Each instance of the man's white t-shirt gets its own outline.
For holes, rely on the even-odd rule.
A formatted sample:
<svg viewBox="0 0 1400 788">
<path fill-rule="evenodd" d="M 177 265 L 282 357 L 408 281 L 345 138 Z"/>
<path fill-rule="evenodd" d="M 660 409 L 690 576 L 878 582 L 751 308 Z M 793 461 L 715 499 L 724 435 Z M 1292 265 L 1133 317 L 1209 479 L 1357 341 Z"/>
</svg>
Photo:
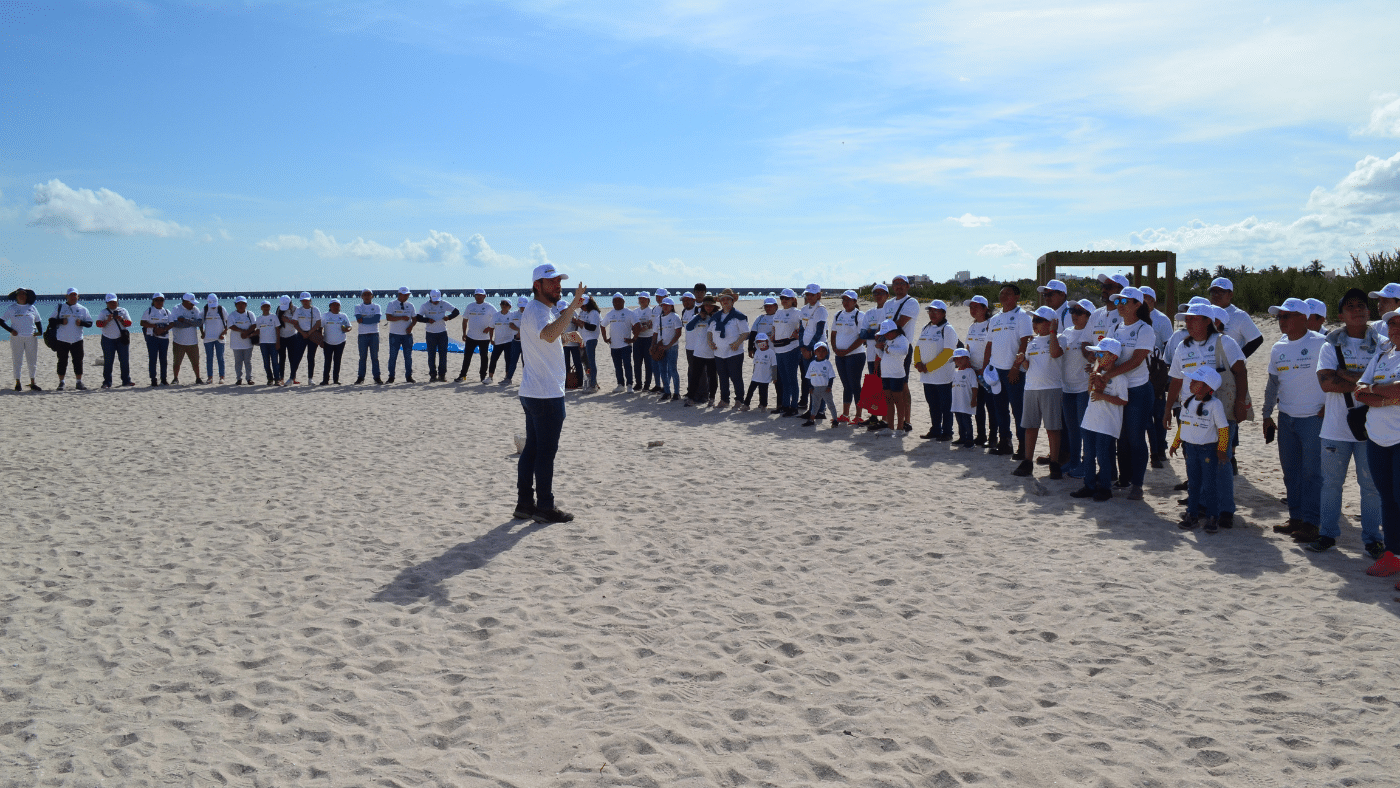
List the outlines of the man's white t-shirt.
<svg viewBox="0 0 1400 788">
<path fill-rule="evenodd" d="M 446 317 L 457 309 L 444 299 L 439 299 L 436 303 L 430 300 L 418 306 L 418 315 L 434 321 L 426 324 L 425 333 L 445 333 L 448 329 Z M 493 318 L 495 311 L 492 306 Z"/>
<path fill-rule="evenodd" d="M 632 328 L 636 324 L 632 311 L 625 308 L 617 309 L 615 308 L 606 313 L 602 320 L 602 325 L 606 330 L 608 338 L 609 347 L 613 349 L 628 347 L 629 341 L 632 337 Z"/>
<path fill-rule="evenodd" d="M 1273 345 L 1270 352 L 1270 374 L 1278 378 L 1278 410 L 1294 418 L 1306 418 L 1318 415 L 1326 401 L 1316 374 L 1322 349 L 1326 342 L 1322 336 L 1308 331 L 1298 341 L 1291 341 L 1286 335 Z"/>
<path fill-rule="evenodd" d="M 1122 320 L 1116 308 L 1109 306 L 1098 308 L 1090 317 L 1086 327 L 1093 334 L 1093 344 L 1097 344 L 1098 340 L 1106 336 L 1112 336 L 1117 327 L 1121 324 Z"/>
<path fill-rule="evenodd" d="M 545 399 L 564 397 L 566 384 L 564 349 L 561 341 L 545 342 L 540 336 L 541 331 L 558 317 L 559 312 L 536 299 L 531 299 L 524 308 L 520 322 L 521 355 L 523 367 L 522 378 L 518 393 L 520 397 Z"/>
<path fill-rule="evenodd" d="M 466 323 L 467 336 L 469 340 L 480 341 L 488 339 L 487 329 L 491 327 L 494 316 L 498 314 L 498 310 L 488 302 L 477 303 L 473 301 L 465 306 L 461 311 L 463 319 Z"/>
<path fill-rule="evenodd" d="M 383 311 L 379 304 L 372 302 L 368 304 L 362 302 L 355 304 L 353 312 L 357 320 L 358 334 L 377 334 L 379 330 L 378 325 L 382 320 Z M 363 323 L 358 321 L 360 317 L 375 318 L 372 322 Z"/>
<path fill-rule="evenodd" d="M 1029 366 L 1025 378 L 1025 387 L 1026 391 L 1041 390 L 1062 390 L 1063 382 L 1063 364 L 1060 358 L 1053 358 L 1051 354 L 1051 335 L 1043 336 L 1035 335 L 1027 342 L 1026 357 Z"/>
<path fill-rule="evenodd" d="M 917 299 L 907 296 L 902 299 L 892 297 L 887 300 L 885 307 L 886 315 L 885 319 L 892 320 L 898 324 L 899 319 L 906 316 L 910 318 L 901 329 L 905 338 L 912 347 L 918 332 L 918 323 L 920 308 Z"/>
<path fill-rule="evenodd" d="M 328 312 L 321 316 L 323 331 L 324 343 L 328 345 L 339 345 L 344 343 L 352 325 L 349 316 L 342 312 L 338 313 Z"/>
<path fill-rule="evenodd" d="M 247 350 L 252 348 L 253 344 L 251 337 L 246 338 L 238 332 L 249 329 L 255 325 L 257 316 L 246 310 L 242 312 L 235 311 L 227 314 L 230 331 L 228 335 L 228 342 L 230 350 Z"/>
<path fill-rule="evenodd" d="M 1357 442 L 1347 423 L 1347 414 L 1346 395 L 1338 392 L 1325 392 L 1325 411 L 1320 437 L 1327 440 Z M 1342 336 L 1342 343 L 1345 371 L 1354 374 L 1363 373 L 1374 354 L 1366 354 L 1360 349 L 1366 337 L 1357 338 Z M 1321 348 L 1317 370 L 1338 370 L 1338 363 L 1336 348 L 1328 341 Z M 1353 407 L 1361 405 L 1353 396 Z"/>
<path fill-rule="evenodd" d="M 1122 351 L 1119 356 L 1119 364 L 1125 362 L 1138 350 L 1146 349 L 1150 357 L 1156 345 L 1157 335 L 1151 326 L 1141 320 L 1131 324 L 1120 323 L 1114 331 L 1112 336 L 1122 344 Z M 1126 378 L 1129 388 L 1135 388 L 1149 383 L 1151 376 L 1146 358 L 1141 363 L 1120 377 Z"/>
<path fill-rule="evenodd" d="M 655 332 L 658 322 L 660 307 L 655 305 L 644 307 L 639 307 L 633 310 L 634 324 L 640 327 L 638 338 L 649 338 L 655 336 Z"/>
<path fill-rule="evenodd" d="M 200 341 L 198 333 L 198 325 L 202 320 L 202 314 L 200 310 L 194 307 L 186 308 L 182 304 L 171 310 L 172 322 L 182 319 L 192 322 L 196 325 L 172 328 L 170 333 L 173 343 L 181 345 L 198 345 Z M 63 337 L 62 328 L 60 326 L 59 339 Z"/>
<path fill-rule="evenodd" d="M 118 326 L 119 320 L 123 325 L 131 320 L 129 313 L 125 308 L 119 306 L 115 311 L 115 320 L 111 310 L 104 306 L 100 312 L 97 319 L 105 321 L 105 325 L 101 327 L 101 335 L 110 339 L 119 339 L 122 328 Z"/>
<path fill-rule="evenodd" d="M 1372 407 L 1367 411 L 1367 429 L 1368 439 L 1383 447 L 1390 447 L 1400 442 L 1400 406 Z M 1393 384 L 1400 380 L 1400 351 L 1392 345 L 1376 353 L 1363 373 L 1360 382 L 1375 386 Z M 1385 483 L 1382 479 L 1377 483 Z"/>
<path fill-rule="evenodd" d="M 1233 339 L 1242 348 L 1250 342 L 1261 337 L 1261 332 L 1248 313 L 1232 305 L 1226 308 L 1229 319 L 1225 326 L 1225 333 Z"/>
<path fill-rule="evenodd" d="M 942 325 L 926 324 L 921 331 L 916 344 L 920 362 L 926 365 L 927 371 L 920 373 L 920 382 L 927 384 L 947 384 L 952 382 L 954 367 L 951 357 L 947 358 L 942 365 L 936 369 L 930 367 L 943 351 L 956 349 L 958 338 L 955 330 L 946 320 Z"/>
<path fill-rule="evenodd" d="M 412 318 L 416 316 L 416 309 L 412 303 L 408 301 L 401 302 L 396 298 L 384 309 L 386 316 L 401 317 L 406 317 L 410 320 L 389 322 L 389 335 L 404 335 L 412 332 L 413 323 Z"/>
<path fill-rule="evenodd" d="M 999 370 L 1010 370 L 1019 351 L 1021 338 L 1033 336 L 1032 319 L 1028 313 L 1017 307 L 1009 312 L 1000 312 L 989 320 L 989 340 L 992 346 L 991 365 Z"/>
</svg>

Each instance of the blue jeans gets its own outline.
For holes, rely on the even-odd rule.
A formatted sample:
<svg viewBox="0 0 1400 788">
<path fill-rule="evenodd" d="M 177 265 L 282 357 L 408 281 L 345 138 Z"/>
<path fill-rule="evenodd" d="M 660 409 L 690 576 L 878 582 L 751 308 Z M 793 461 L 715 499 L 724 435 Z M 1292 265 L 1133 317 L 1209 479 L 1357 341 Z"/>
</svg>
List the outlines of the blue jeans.
<svg viewBox="0 0 1400 788">
<path fill-rule="evenodd" d="M 952 397 L 952 384 L 932 384 L 924 383 L 923 388 L 930 413 L 932 426 L 930 431 L 934 436 L 951 438 L 953 430 Z"/>
<path fill-rule="evenodd" d="M 1281 412 L 1278 417 L 1277 444 L 1288 501 L 1290 519 L 1295 519 L 1317 526 L 1320 520 L 1320 492 L 1323 485 L 1321 459 L 1320 431 L 1323 418 L 1319 415 L 1297 419 Z"/>
<path fill-rule="evenodd" d="M 1225 462 L 1217 463 L 1216 495 L 1219 514 L 1232 514 L 1236 512 L 1234 493 L 1234 474 L 1231 460 L 1235 455 L 1238 431 L 1238 422 L 1230 421 L 1229 426 L 1231 439 Z"/>
<path fill-rule="evenodd" d="M 394 378 L 397 357 L 401 350 L 403 354 L 405 375 L 412 376 L 412 353 L 413 337 L 412 333 L 400 334 L 389 334 L 389 357 L 387 366 L 389 376 Z"/>
<path fill-rule="evenodd" d="M 1155 390 L 1147 428 L 1150 453 L 1150 457 L 1165 457 L 1167 448 L 1166 439 L 1166 431 L 1163 425 L 1166 405 L 1165 393 L 1160 397 L 1156 396 Z"/>
<path fill-rule="evenodd" d="M 144 335 L 148 354 L 149 377 L 153 380 L 159 379 L 164 380 L 167 376 L 167 371 L 169 338 Z"/>
<path fill-rule="evenodd" d="M 1009 369 L 996 368 L 1001 382 L 1001 392 L 995 395 L 992 407 L 993 427 L 988 443 L 1009 446 L 1014 433 L 1019 444 L 1024 442 L 1023 431 L 1019 426 L 1022 414 L 1025 381 L 1022 375 L 1016 383 L 1009 383 Z"/>
<path fill-rule="evenodd" d="M 973 431 L 973 414 L 969 413 L 954 413 L 958 431 L 957 439 L 961 442 L 970 443 L 974 440 Z"/>
<path fill-rule="evenodd" d="M 1114 436 L 1083 429 L 1082 434 L 1086 449 L 1082 466 L 1085 472 L 1083 480 L 1085 487 L 1111 492 L 1115 471 L 1116 440 Z"/>
<path fill-rule="evenodd" d="M 667 349 L 665 354 L 661 360 L 657 361 L 655 373 L 665 395 L 679 394 L 679 377 L 677 365 L 679 349 L 677 345 L 673 345 Z"/>
<path fill-rule="evenodd" d="M 848 406 L 853 403 L 858 403 L 863 379 L 863 369 L 865 362 L 865 353 L 834 357 L 835 367 L 842 385 L 842 406 Z"/>
<path fill-rule="evenodd" d="M 782 408 L 796 408 L 801 390 L 798 377 L 798 361 L 800 357 L 800 350 L 793 350 L 789 352 L 776 354 L 776 381 L 778 385 L 778 405 Z"/>
<path fill-rule="evenodd" d="M 204 344 L 206 360 L 206 379 L 212 379 L 214 374 L 215 356 L 217 356 L 217 361 L 220 379 L 225 376 L 225 362 L 224 355 L 225 343 L 221 341 L 207 341 L 202 344 Z"/>
<path fill-rule="evenodd" d="M 597 375 L 596 350 L 598 339 L 590 339 L 585 341 L 584 346 L 584 353 L 587 376 L 587 383 L 589 387 L 597 388 Z"/>
<path fill-rule="evenodd" d="M 113 381 L 112 375 L 114 358 L 119 361 L 122 384 L 131 384 L 129 364 L 129 345 L 122 343 L 118 340 L 102 336 L 101 343 L 103 354 L 103 386 L 111 386 Z"/>
<path fill-rule="evenodd" d="M 566 372 L 574 372 L 579 375 L 580 385 L 587 381 L 584 375 L 582 360 L 582 347 L 578 345 L 565 345 L 564 349 L 565 353 Z"/>
<path fill-rule="evenodd" d="M 287 380 L 296 380 L 299 367 L 308 346 L 307 340 L 299 334 L 294 334 L 282 340 L 283 347 L 287 349 L 287 367 L 284 371 Z M 308 363 L 308 376 L 315 373 L 311 369 L 312 363 Z"/>
<path fill-rule="evenodd" d="M 799 399 L 795 406 L 801 409 L 805 409 L 809 414 L 812 410 L 812 406 L 808 401 L 812 387 L 810 382 L 806 376 L 807 371 L 813 359 L 803 357 L 801 348 L 793 353 L 797 358 L 800 387 Z"/>
<path fill-rule="evenodd" d="M 1336 539 L 1340 538 L 1340 524 L 1342 493 L 1351 459 L 1355 458 L 1356 475 L 1361 497 L 1361 517 L 1363 544 L 1384 541 L 1381 526 L 1381 499 L 1373 478 L 1367 456 L 1367 442 L 1341 441 L 1320 438 L 1321 454 L 1321 467 L 1323 482 L 1319 500 L 1321 520 L 1318 524 L 1319 535 Z"/>
<path fill-rule="evenodd" d="M 632 348 L 629 344 L 619 348 L 611 348 L 611 354 L 616 377 L 617 385 L 630 387 L 633 385 Z"/>
<path fill-rule="evenodd" d="M 643 390 L 649 389 L 655 376 L 654 361 L 650 355 L 650 349 L 655 337 L 636 337 L 633 344 L 634 380 L 643 386 Z"/>
<path fill-rule="evenodd" d="M 428 370 L 431 378 L 445 377 L 447 368 L 447 357 L 448 335 L 447 331 L 439 332 L 425 332 L 425 341 L 427 352 Z"/>
<path fill-rule="evenodd" d="M 1150 382 L 1130 388 L 1128 392 L 1128 402 L 1123 411 L 1123 428 L 1120 438 L 1120 450 L 1124 457 L 1124 468 L 1130 484 L 1136 487 L 1142 487 L 1149 458 L 1147 435 L 1148 423 L 1151 417 L 1154 394 Z"/>
<path fill-rule="evenodd" d="M 1400 443 L 1384 447 L 1368 439 L 1366 449 L 1367 461 L 1381 501 L 1381 523 L 1385 538 L 1386 550 L 1400 556 Z"/>
<path fill-rule="evenodd" d="M 262 343 L 258 345 L 261 353 L 266 378 L 270 381 L 281 381 L 283 377 L 277 343 Z"/>
<path fill-rule="evenodd" d="M 537 398 L 519 397 L 526 418 L 526 442 L 519 459 L 517 483 L 519 503 L 533 505 L 544 510 L 554 508 L 554 497 L 552 487 L 553 470 L 565 415 L 564 397 L 550 398 Z"/>
<path fill-rule="evenodd" d="M 363 380 L 366 376 L 367 361 L 372 361 L 372 376 L 375 380 L 379 380 L 381 376 L 379 359 L 380 337 L 376 331 L 375 333 L 359 334 L 358 339 L 359 357 L 357 378 Z"/>
<path fill-rule="evenodd" d="M 742 352 L 738 354 L 727 358 L 716 358 L 715 361 L 718 373 L 721 400 L 737 402 L 744 396 L 742 369 L 745 356 Z"/>
<path fill-rule="evenodd" d="M 1216 444 L 1195 444 L 1182 442 L 1184 452 L 1188 481 L 1188 512 L 1207 517 L 1216 517 L 1220 512 L 1216 491 L 1219 463 Z"/>
<path fill-rule="evenodd" d="M 1087 391 L 1078 393 L 1063 393 L 1064 431 L 1062 441 L 1062 452 L 1068 459 L 1064 470 L 1075 470 L 1081 466 L 1086 450 L 1085 432 L 1080 428 L 1089 402 L 1089 395 Z"/>
<path fill-rule="evenodd" d="M 519 339 L 493 346 L 488 376 L 495 376 L 497 361 L 500 356 L 505 355 L 505 375 L 502 382 L 511 382 L 521 351 Z"/>
</svg>

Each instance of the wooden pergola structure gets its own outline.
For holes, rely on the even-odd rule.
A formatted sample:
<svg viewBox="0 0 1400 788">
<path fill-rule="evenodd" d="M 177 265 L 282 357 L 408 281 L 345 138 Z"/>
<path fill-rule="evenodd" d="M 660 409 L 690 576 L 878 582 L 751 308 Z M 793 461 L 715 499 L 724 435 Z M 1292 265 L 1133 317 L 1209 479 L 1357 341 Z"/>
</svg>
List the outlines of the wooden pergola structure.
<svg viewBox="0 0 1400 788">
<path fill-rule="evenodd" d="M 1037 259 L 1037 284 L 1042 285 L 1055 277 L 1057 271 L 1070 267 L 1130 267 L 1134 270 L 1130 281 L 1134 286 L 1149 285 L 1158 293 L 1159 310 L 1172 315 L 1178 304 L 1176 297 L 1176 253 L 1168 251 L 1151 250 L 1147 251 L 1102 251 L 1048 252 Z M 1164 284 L 1159 285 L 1158 264 L 1165 264 Z M 1147 282 L 1143 281 L 1143 268 L 1147 268 Z"/>
</svg>

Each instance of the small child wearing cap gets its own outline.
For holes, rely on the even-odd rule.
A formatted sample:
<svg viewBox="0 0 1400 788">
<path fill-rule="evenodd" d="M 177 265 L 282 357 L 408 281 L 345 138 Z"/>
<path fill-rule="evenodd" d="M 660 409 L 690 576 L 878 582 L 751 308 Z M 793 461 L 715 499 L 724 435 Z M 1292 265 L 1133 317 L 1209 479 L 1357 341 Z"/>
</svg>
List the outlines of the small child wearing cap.
<svg viewBox="0 0 1400 788">
<path fill-rule="evenodd" d="M 776 354 L 766 332 L 756 333 L 751 379 L 743 403 L 743 410 L 750 410 L 755 391 L 759 392 L 760 409 L 766 409 L 768 401 L 768 388 L 773 379 L 776 362 Z"/>
<path fill-rule="evenodd" d="M 831 390 L 831 385 L 836 376 L 836 371 L 829 360 L 829 348 L 826 342 L 820 341 L 813 346 L 814 357 L 807 368 L 806 379 L 811 383 L 810 402 L 817 404 L 808 412 L 812 415 L 801 426 L 813 426 L 816 419 L 820 418 L 826 407 L 830 407 L 831 428 L 838 427 L 837 412 Z"/>
<path fill-rule="evenodd" d="M 1221 463 L 1227 462 L 1230 437 L 1229 425 L 1223 403 L 1212 395 L 1221 382 L 1221 375 L 1210 365 L 1202 364 L 1194 367 L 1187 374 L 1190 384 L 1190 396 L 1183 402 L 1178 419 L 1178 430 L 1169 452 L 1173 457 L 1184 444 L 1188 486 L 1187 510 L 1178 525 L 1187 531 L 1201 525 L 1206 533 L 1216 533 L 1218 529 L 1219 503 L 1216 493 L 1216 484 Z"/>
<path fill-rule="evenodd" d="M 973 416 L 978 406 L 978 392 L 980 387 L 976 373 L 971 364 L 971 355 L 966 348 L 959 348 L 953 351 L 952 359 L 954 368 L 952 384 L 951 410 L 956 420 L 958 432 L 958 440 L 950 445 L 970 448 L 974 446 L 973 427 Z"/>
<path fill-rule="evenodd" d="M 1096 502 L 1112 499 L 1111 487 L 1116 469 L 1115 452 L 1116 442 L 1121 432 L 1124 407 L 1127 403 L 1128 391 L 1127 382 L 1122 375 L 1106 379 L 1102 374 L 1115 367 L 1122 349 L 1121 342 L 1111 337 L 1104 337 L 1095 345 L 1088 346 L 1086 350 L 1094 354 L 1095 360 L 1089 382 L 1090 401 L 1081 424 L 1086 450 L 1083 463 L 1084 473 L 1084 486 L 1070 495 L 1076 498 L 1093 498 Z"/>
<path fill-rule="evenodd" d="M 884 319 L 877 328 L 877 363 L 886 402 L 887 416 L 892 423 L 879 422 L 867 428 L 873 431 L 889 428 L 907 433 L 913 430 L 909 423 L 910 413 L 910 396 L 907 384 L 907 374 L 904 362 L 910 351 L 910 342 L 895 322 L 890 319 Z"/>
</svg>

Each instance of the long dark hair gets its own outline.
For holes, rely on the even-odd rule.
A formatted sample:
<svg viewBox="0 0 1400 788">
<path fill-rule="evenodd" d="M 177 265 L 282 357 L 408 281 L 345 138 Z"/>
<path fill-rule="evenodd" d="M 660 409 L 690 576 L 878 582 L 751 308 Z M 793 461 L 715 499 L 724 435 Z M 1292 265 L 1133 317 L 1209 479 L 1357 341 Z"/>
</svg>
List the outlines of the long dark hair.
<svg viewBox="0 0 1400 788">
<path fill-rule="evenodd" d="M 1210 340 L 1212 336 L 1220 333 L 1215 326 L 1215 321 L 1213 317 L 1207 317 L 1207 331 L 1205 339 L 1198 341 L 1203 343 Z M 1189 331 L 1188 334 L 1183 343 L 1183 344 L 1195 342 L 1194 338 L 1190 336 Z"/>
</svg>

